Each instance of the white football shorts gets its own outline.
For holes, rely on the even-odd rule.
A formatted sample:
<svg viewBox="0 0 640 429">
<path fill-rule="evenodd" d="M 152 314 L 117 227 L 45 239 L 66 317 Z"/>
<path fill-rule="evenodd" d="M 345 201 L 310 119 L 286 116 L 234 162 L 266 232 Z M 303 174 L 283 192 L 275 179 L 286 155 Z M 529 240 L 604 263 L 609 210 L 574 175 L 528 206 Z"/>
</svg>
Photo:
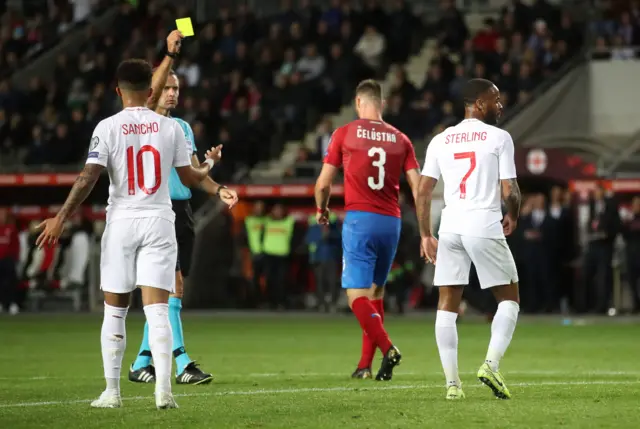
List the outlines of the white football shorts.
<svg viewBox="0 0 640 429">
<path fill-rule="evenodd" d="M 122 294 L 131 292 L 138 286 L 147 286 L 166 290 L 171 293 L 175 292 L 175 269 L 178 252 L 174 224 L 168 220 L 157 217 L 120 219 L 112 221 L 107 224 L 101 240 L 101 260 L 100 265 L 101 289 L 106 292 Z"/>
<path fill-rule="evenodd" d="M 518 275 L 514 259 L 505 239 L 482 238 L 449 233 L 440 233 L 436 259 L 435 272 L 433 286 L 445 286 L 468 285 L 471 262 L 475 266 L 479 281 L 482 289 L 518 282 Z"/>
</svg>

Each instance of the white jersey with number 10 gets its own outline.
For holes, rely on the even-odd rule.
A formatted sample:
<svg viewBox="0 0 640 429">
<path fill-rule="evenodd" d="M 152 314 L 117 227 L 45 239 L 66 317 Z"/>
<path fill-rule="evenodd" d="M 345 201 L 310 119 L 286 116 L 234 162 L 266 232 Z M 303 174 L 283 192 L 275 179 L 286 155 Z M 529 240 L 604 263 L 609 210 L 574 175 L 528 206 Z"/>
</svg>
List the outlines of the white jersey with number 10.
<svg viewBox="0 0 640 429">
<path fill-rule="evenodd" d="M 96 126 L 91 141 L 87 162 L 101 165 L 107 168 L 110 180 L 107 221 L 132 218 L 159 217 L 174 222 L 175 215 L 171 207 L 168 184 L 172 167 L 183 167 L 191 164 L 190 155 L 191 146 L 185 139 L 183 131 L 176 121 L 158 114 L 146 108 L 137 107 L 126 109 L 102 121 Z"/>
<path fill-rule="evenodd" d="M 502 218 L 500 180 L 516 178 L 513 140 L 508 132 L 474 119 L 466 119 L 456 126 L 448 128 L 443 132 L 434 137 L 428 147 L 422 175 L 438 179 L 443 175 L 445 207 L 442 212 L 439 231 L 475 237 L 492 238 L 504 238 L 501 222 Z"/>
</svg>

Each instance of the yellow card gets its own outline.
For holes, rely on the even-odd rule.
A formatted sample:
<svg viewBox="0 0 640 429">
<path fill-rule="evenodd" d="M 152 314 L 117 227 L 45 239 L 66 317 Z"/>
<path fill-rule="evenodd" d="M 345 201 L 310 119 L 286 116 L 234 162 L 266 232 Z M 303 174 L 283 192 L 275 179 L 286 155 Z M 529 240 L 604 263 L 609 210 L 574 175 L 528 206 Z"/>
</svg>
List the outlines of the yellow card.
<svg viewBox="0 0 640 429">
<path fill-rule="evenodd" d="M 176 21 L 177 29 L 181 32 L 184 37 L 194 36 L 194 32 L 192 22 L 190 17 L 186 17 L 188 18 L 184 18 L 176 19 Z"/>
</svg>

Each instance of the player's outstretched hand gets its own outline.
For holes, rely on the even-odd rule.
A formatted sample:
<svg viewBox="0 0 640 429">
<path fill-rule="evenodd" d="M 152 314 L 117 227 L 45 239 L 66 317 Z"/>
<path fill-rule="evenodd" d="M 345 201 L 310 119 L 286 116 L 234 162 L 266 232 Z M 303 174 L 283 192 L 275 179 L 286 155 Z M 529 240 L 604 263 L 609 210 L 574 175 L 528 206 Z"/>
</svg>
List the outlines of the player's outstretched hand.
<svg viewBox="0 0 640 429">
<path fill-rule="evenodd" d="M 207 151 L 205 156 L 207 159 L 211 159 L 216 163 L 217 163 L 221 160 L 222 156 L 222 152 L 223 145 L 219 145 L 215 147 L 213 147 Z"/>
<path fill-rule="evenodd" d="M 328 225 L 329 223 L 329 216 L 330 212 L 328 208 L 324 210 L 321 210 L 319 208 L 316 214 L 316 219 L 319 225 Z"/>
<path fill-rule="evenodd" d="M 174 53 L 176 54 L 180 52 L 181 44 L 183 37 L 182 33 L 178 30 L 173 30 L 168 36 L 166 40 L 167 42 L 167 49 L 169 53 Z"/>
<path fill-rule="evenodd" d="M 503 229 L 505 236 L 509 236 L 516 228 L 517 224 L 517 220 L 513 219 L 509 214 L 506 214 L 503 219 L 502 223 Z"/>
<path fill-rule="evenodd" d="M 36 245 L 40 249 L 46 245 L 47 246 L 56 244 L 64 229 L 64 223 L 59 217 L 55 217 L 44 220 L 41 224 L 40 223 L 37 227 L 38 230 L 43 229 L 36 241 Z"/>
<path fill-rule="evenodd" d="M 421 240 L 421 246 L 420 253 L 422 258 L 424 258 L 427 263 L 431 263 L 436 264 L 436 256 L 437 252 L 438 240 L 434 237 L 422 237 Z"/>
<path fill-rule="evenodd" d="M 219 196 L 222 201 L 226 204 L 228 205 L 229 209 L 233 208 L 238 201 L 238 197 L 236 191 L 226 188 L 222 188 L 224 189 L 220 189 Z"/>
</svg>

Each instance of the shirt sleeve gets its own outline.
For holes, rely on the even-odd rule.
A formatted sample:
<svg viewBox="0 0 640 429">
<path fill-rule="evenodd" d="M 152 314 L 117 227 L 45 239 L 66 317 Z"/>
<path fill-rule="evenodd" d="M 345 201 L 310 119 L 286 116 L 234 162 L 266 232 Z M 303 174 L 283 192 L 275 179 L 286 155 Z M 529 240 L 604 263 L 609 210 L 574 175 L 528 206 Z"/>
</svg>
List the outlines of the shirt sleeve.
<svg viewBox="0 0 640 429">
<path fill-rule="evenodd" d="M 107 168 L 109 155 L 109 127 L 106 121 L 101 121 L 96 127 L 93 132 L 87 157 L 86 164 L 97 164 Z"/>
<path fill-rule="evenodd" d="M 436 141 L 437 137 L 430 142 L 427 148 L 424 166 L 421 174 L 424 176 L 428 176 L 437 179 L 439 179 L 441 175 L 441 171 L 438 162 L 436 154 Z"/>
<path fill-rule="evenodd" d="M 514 144 L 511 135 L 507 132 L 505 132 L 505 137 L 501 148 L 499 154 L 499 176 L 501 180 L 516 178 L 517 177 L 516 170 L 514 152 Z"/>
<path fill-rule="evenodd" d="M 336 167 L 342 167 L 342 149 L 344 136 L 345 132 L 345 128 L 341 127 L 336 130 L 332 135 L 328 147 L 327 151 L 325 154 L 323 162 L 332 165 Z"/>
<path fill-rule="evenodd" d="M 188 143 L 185 137 L 185 134 L 182 128 L 178 123 L 174 121 L 174 152 L 173 167 L 182 167 L 186 166 L 191 165 L 190 152 L 190 143 Z"/>
<path fill-rule="evenodd" d="M 188 143 L 190 143 L 193 153 L 197 153 L 197 148 L 195 144 L 195 139 L 193 131 L 191 127 L 188 123 L 184 122 L 184 129 L 185 137 Z"/>
<path fill-rule="evenodd" d="M 419 169 L 419 164 L 417 160 L 414 147 L 412 143 L 409 138 L 405 136 L 404 139 L 407 149 L 404 165 L 404 172 L 414 169 Z"/>
</svg>

